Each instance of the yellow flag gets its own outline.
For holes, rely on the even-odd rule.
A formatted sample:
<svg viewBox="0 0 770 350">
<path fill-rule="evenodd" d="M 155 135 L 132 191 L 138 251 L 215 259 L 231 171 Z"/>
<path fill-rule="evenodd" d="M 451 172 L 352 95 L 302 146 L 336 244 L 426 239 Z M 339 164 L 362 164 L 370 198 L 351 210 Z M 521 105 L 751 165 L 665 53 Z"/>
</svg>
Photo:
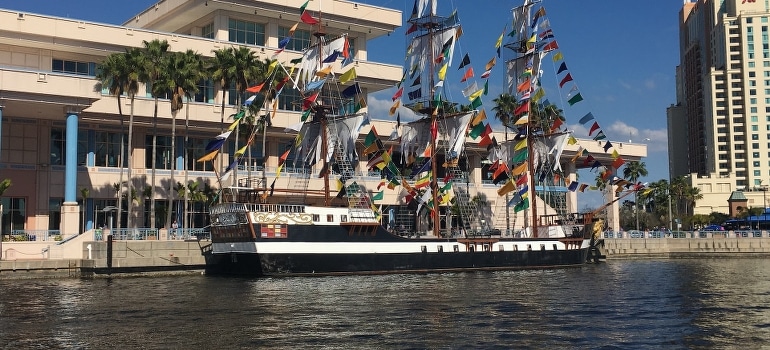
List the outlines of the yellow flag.
<svg viewBox="0 0 770 350">
<path fill-rule="evenodd" d="M 217 155 L 219 153 L 219 149 L 217 149 L 205 155 L 197 160 L 197 162 L 201 162 L 210 161 L 214 159 Z"/>
<path fill-rule="evenodd" d="M 235 121 L 229 126 L 227 130 L 230 131 L 234 131 L 237 126 L 243 118 L 242 118 Z"/>
<path fill-rule="evenodd" d="M 486 65 L 486 69 L 484 70 L 489 71 L 496 63 L 496 57 L 493 57 Z"/>
<path fill-rule="evenodd" d="M 613 159 L 617 159 L 619 156 L 619 154 L 617 150 L 613 150 L 612 155 L 611 154 L 612 158 Z"/>
<path fill-rule="evenodd" d="M 472 101 L 479 97 L 483 94 L 484 90 L 483 88 L 479 90 L 475 92 L 468 96 L 469 101 Z"/>
<path fill-rule="evenodd" d="M 501 33 L 500 37 L 497 40 L 495 46 L 495 48 L 500 48 L 504 37 L 504 33 Z"/>
<path fill-rule="evenodd" d="M 513 181 L 509 179 L 504 186 L 500 188 L 497 192 L 499 196 L 503 196 L 508 193 L 514 190 L 516 187 L 515 183 Z"/>
<path fill-rule="evenodd" d="M 568 139 L 568 143 L 569 145 L 573 145 L 577 144 L 577 139 L 573 137 L 575 136 L 570 135 Z"/>
<path fill-rule="evenodd" d="M 523 125 L 528 123 L 528 114 L 526 114 L 522 116 L 515 122 L 515 125 Z"/>
<path fill-rule="evenodd" d="M 511 174 L 515 176 L 518 176 L 522 174 L 527 171 L 528 163 L 525 162 L 515 168 L 511 170 Z"/>
<path fill-rule="evenodd" d="M 476 115 L 472 121 L 471 124 L 471 126 L 475 126 L 482 121 L 486 119 L 486 114 L 484 109 L 481 109 Z"/>
<path fill-rule="evenodd" d="M 278 62 L 279 61 L 275 60 L 270 63 L 268 70 L 266 74 L 268 76 L 270 76 L 273 71 L 274 71 L 278 64 Z"/>
<path fill-rule="evenodd" d="M 357 77 L 355 67 L 354 67 L 349 70 L 341 75 L 340 76 L 339 80 L 341 84 L 344 84 L 351 80 L 356 78 Z"/>
<path fill-rule="evenodd" d="M 536 102 L 540 100 L 545 94 L 544 89 L 540 88 L 538 88 L 534 95 L 533 94 L 532 100 Z"/>
<path fill-rule="evenodd" d="M 522 149 L 526 147 L 527 143 L 527 141 L 528 140 L 524 139 L 520 141 L 515 145 L 514 150 L 517 151 Z"/>
<path fill-rule="evenodd" d="M 557 52 L 553 57 L 553 61 L 558 61 L 563 60 L 563 56 L 561 52 Z"/>
<path fill-rule="evenodd" d="M 396 111 L 400 104 L 400 100 L 396 100 L 396 101 L 390 109 L 389 111 L 389 115 L 393 115 L 397 112 Z"/>
<path fill-rule="evenodd" d="M 317 72 L 316 73 L 315 75 L 322 78 L 324 77 L 330 73 L 332 69 L 332 65 L 328 65 L 327 67 L 322 69 Z"/>
<path fill-rule="evenodd" d="M 299 146 L 303 139 L 303 137 L 301 133 L 298 133 L 297 137 L 295 139 L 295 147 Z"/>
<path fill-rule="evenodd" d="M 245 145 L 245 146 L 235 152 L 234 156 L 237 157 L 239 157 L 245 154 L 245 152 L 248 147 L 248 145 Z"/>
<path fill-rule="evenodd" d="M 445 78 L 446 73 L 448 65 L 448 63 L 446 64 L 444 64 L 440 70 L 438 72 L 438 76 L 439 80 L 444 80 Z"/>
</svg>

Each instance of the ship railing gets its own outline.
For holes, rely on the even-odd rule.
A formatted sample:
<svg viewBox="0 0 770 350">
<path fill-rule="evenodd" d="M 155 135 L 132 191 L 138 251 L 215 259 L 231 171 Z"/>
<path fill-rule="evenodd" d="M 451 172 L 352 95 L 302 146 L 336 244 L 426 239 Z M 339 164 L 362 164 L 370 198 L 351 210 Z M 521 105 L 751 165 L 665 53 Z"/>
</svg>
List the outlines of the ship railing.
<svg viewBox="0 0 770 350">
<path fill-rule="evenodd" d="M 349 214 L 349 222 L 369 223 L 378 222 L 377 218 L 375 214 L 372 210 L 368 209 L 350 209 Z"/>
<path fill-rule="evenodd" d="M 270 212 L 293 213 L 305 213 L 305 205 L 277 204 L 245 204 L 247 210 L 253 212 Z"/>
<path fill-rule="evenodd" d="M 243 203 L 222 203 L 215 205 L 211 206 L 209 210 L 211 215 L 215 215 L 232 212 L 243 212 L 247 211 L 246 205 Z"/>
</svg>

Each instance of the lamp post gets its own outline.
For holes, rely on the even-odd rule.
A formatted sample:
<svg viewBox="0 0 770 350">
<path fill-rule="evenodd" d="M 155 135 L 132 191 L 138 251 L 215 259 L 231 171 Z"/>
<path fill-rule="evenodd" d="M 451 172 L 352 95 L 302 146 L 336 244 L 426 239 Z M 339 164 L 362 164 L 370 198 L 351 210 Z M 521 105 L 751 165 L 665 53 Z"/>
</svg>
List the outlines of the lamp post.
<svg viewBox="0 0 770 350">
<path fill-rule="evenodd" d="M 671 215 L 671 189 L 669 188 L 667 192 L 668 192 L 668 227 L 669 231 L 674 232 L 674 219 Z"/>
<path fill-rule="evenodd" d="M 111 235 L 113 234 L 112 229 L 113 231 L 113 212 L 117 210 L 118 208 L 114 206 L 107 206 L 102 209 L 103 212 L 108 213 L 109 217 L 108 218 L 108 222 L 109 234 Z"/>
</svg>

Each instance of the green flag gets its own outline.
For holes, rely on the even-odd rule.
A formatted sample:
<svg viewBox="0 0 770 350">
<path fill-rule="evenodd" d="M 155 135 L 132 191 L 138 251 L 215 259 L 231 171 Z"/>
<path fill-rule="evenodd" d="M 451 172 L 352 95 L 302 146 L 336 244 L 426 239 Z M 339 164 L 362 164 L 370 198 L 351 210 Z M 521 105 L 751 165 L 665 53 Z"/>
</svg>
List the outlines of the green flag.
<svg viewBox="0 0 770 350">
<path fill-rule="evenodd" d="M 372 126 L 370 131 L 367 135 L 364 141 L 364 146 L 367 147 L 371 146 L 376 140 L 377 140 L 378 136 L 374 127 L 375 126 Z"/>
<path fill-rule="evenodd" d="M 486 125 L 485 124 L 480 122 L 475 126 L 472 128 L 469 134 L 474 140 L 478 138 L 485 130 L 486 129 Z"/>
<path fill-rule="evenodd" d="M 304 112 L 303 113 L 301 119 L 302 122 L 305 122 L 310 114 L 312 110 L 310 109 L 309 109 Z"/>
<path fill-rule="evenodd" d="M 477 97 L 471 102 L 470 107 L 471 105 L 471 109 L 476 109 L 482 105 L 482 101 L 481 101 L 480 97 Z"/>
<path fill-rule="evenodd" d="M 514 206 L 514 212 L 519 212 L 528 208 L 529 208 L 529 201 L 527 197 L 520 202 Z"/>
<path fill-rule="evenodd" d="M 381 191 L 372 196 L 372 200 L 382 200 L 384 197 L 384 191 L 385 190 Z"/>
<path fill-rule="evenodd" d="M 516 154 L 513 158 L 512 163 L 517 164 L 525 161 L 528 157 L 528 149 L 525 148 L 520 152 Z"/>
<path fill-rule="evenodd" d="M 569 105 L 571 106 L 578 102 L 582 101 L 583 99 L 580 93 L 577 93 L 577 94 L 568 100 Z"/>
<path fill-rule="evenodd" d="M 486 80 L 484 86 L 483 95 L 487 95 L 488 93 L 488 80 Z"/>
<path fill-rule="evenodd" d="M 299 10 L 300 15 L 304 12 L 309 3 L 309 0 L 307 0 L 300 8 L 300 12 Z"/>
</svg>

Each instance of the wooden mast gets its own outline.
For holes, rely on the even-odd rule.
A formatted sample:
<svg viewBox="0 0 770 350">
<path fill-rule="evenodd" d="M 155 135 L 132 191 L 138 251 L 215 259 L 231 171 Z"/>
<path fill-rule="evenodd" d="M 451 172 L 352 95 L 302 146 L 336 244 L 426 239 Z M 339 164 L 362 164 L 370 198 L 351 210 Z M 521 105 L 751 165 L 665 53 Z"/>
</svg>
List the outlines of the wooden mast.
<svg viewBox="0 0 770 350">
<path fill-rule="evenodd" d="M 331 201 L 330 192 L 329 174 L 331 171 L 327 160 L 329 156 L 328 151 L 328 132 L 327 128 L 328 124 L 325 105 L 324 107 L 322 98 L 319 104 L 316 101 L 316 113 L 315 117 L 319 119 L 321 130 L 321 146 L 323 151 L 322 168 L 324 183 L 324 205 L 329 206 Z M 323 47 L 324 39 L 326 34 L 323 30 L 322 23 L 322 14 L 319 0 L 319 10 L 317 30 L 313 35 L 317 38 L 319 67 L 323 67 Z M 319 90 L 319 95 L 322 95 L 323 87 Z"/>
</svg>

